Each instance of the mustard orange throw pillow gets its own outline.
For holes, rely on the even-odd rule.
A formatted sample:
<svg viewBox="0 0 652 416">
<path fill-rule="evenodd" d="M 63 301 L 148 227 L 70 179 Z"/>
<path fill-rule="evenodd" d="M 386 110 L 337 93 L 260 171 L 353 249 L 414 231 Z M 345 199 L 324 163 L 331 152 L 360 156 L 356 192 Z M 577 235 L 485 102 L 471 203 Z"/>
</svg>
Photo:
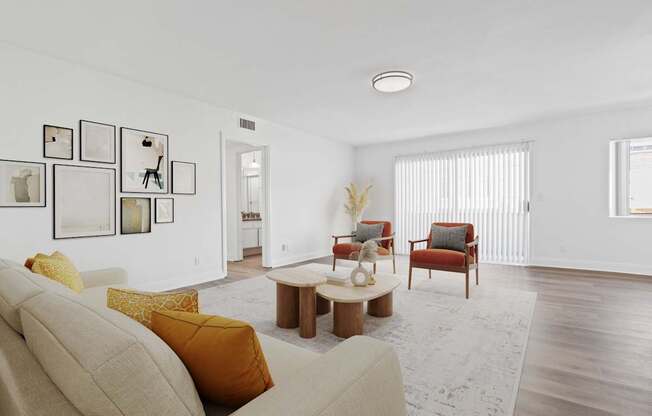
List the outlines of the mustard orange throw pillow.
<svg viewBox="0 0 652 416">
<path fill-rule="evenodd" d="M 43 275 L 68 287 L 79 294 L 84 289 L 83 281 L 80 274 L 72 262 L 66 256 L 56 250 L 52 255 L 48 256 L 44 254 L 40 253 L 34 256 L 31 266 L 32 272 Z"/>
<path fill-rule="evenodd" d="M 198 293 L 195 289 L 173 292 L 144 292 L 126 289 L 109 288 L 107 291 L 107 307 L 119 311 L 149 328 L 151 328 L 151 316 L 153 311 L 182 311 L 196 313 L 199 311 Z"/>
<path fill-rule="evenodd" d="M 213 402 L 236 408 L 244 405 L 273 386 L 273 382 L 262 350 L 254 329 L 247 323 L 222 317 L 182 312 L 154 311 L 152 315 L 152 330 L 174 350 L 188 369 L 194 381 L 200 396 Z"/>
</svg>

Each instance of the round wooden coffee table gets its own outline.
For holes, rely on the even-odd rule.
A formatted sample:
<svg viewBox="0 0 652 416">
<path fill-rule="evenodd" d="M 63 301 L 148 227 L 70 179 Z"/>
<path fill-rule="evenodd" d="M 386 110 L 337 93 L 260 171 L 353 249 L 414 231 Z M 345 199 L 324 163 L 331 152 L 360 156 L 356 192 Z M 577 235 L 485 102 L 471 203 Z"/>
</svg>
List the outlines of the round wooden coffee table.
<svg viewBox="0 0 652 416">
<path fill-rule="evenodd" d="M 345 285 L 323 284 L 316 288 L 317 296 L 333 302 L 334 306 L 333 319 L 333 332 L 337 337 L 345 338 L 363 334 L 364 319 L 363 314 L 363 303 L 368 301 L 367 312 L 370 316 L 381 317 L 390 317 L 393 313 L 393 290 L 400 285 L 400 281 L 397 277 L 387 274 L 376 274 L 376 284 L 364 287 L 357 287 L 349 283 Z"/>
<path fill-rule="evenodd" d="M 325 275 L 303 268 L 290 268 L 286 269 L 273 270 L 266 275 L 269 279 L 276 282 L 277 290 L 276 312 L 277 316 L 277 326 L 281 328 L 294 328 L 299 327 L 300 336 L 304 338 L 311 338 L 316 336 L 316 287 L 327 282 Z"/>
</svg>

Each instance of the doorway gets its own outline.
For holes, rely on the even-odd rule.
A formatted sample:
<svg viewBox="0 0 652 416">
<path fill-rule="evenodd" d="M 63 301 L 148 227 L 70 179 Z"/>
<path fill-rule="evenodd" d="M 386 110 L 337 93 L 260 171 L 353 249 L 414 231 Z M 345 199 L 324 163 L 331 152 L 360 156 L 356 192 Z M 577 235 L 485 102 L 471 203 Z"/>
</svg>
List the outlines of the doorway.
<svg viewBox="0 0 652 416">
<path fill-rule="evenodd" d="M 238 141 L 226 140 L 223 149 L 224 178 L 225 182 L 223 199 L 226 210 L 225 230 L 226 234 L 226 267 L 227 277 L 237 279 L 257 276 L 265 272 L 268 262 L 268 246 L 267 242 L 268 230 L 268 183 L 267 178 L 268 154 L 266 146 L 258 146 Z"/>
</svg>

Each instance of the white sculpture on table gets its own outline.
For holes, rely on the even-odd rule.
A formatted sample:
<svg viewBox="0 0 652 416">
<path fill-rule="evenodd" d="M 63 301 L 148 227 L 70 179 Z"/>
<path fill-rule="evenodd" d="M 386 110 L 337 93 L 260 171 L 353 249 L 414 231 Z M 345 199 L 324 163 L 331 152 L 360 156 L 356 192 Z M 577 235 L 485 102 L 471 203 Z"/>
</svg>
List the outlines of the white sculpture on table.
<svg viewBox="0 0 652 416">
<path fill-rule="evenodd" d="M 375 279 L 373 274 L 364 268 L 362 262 L 375 263 L 379 254 L 377 253 L 378 245 L 375 240 L 369 240 L 362 244 L 358 254 L 358 266 L 352 270 L 350 277 L 352 283 L 356 286 L 366 286 L 375 284 Z M 362 274 L 362 279 L 358 278 Z"/>
</svg>

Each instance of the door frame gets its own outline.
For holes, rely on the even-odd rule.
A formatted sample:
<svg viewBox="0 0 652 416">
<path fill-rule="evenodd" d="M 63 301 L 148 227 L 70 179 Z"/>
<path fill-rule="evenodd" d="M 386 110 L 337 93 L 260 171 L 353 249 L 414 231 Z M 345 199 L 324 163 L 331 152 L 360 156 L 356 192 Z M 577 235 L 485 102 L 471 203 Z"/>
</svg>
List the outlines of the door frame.
<svg viewBox="0 0 652 416">
<path fill-rule="evenodd" d="M 227 274 L 228 260 L 228 221 L 226 205 L 227 201 L 226 191 L 227 187 L 226 152 L 226 145 L 227 141 L 246 144 L 252 147 L 252 149 L 236 153 L 240 156 L 241 154 L 256 150 L 261 151 L 261 188 L 263 193 L 262 197 L 263 205 L 261 211 L 262 221 L 262 267 L 271 267 L 272 262 L 271 237 L 271 215 L 270 203 L 271 199 L 270 156 L 270 152 L 269 145 L 262 145 L 238 139 L 228 139 L 220 132 L 220 148 L 221 180 L 222 234 L 222 242 L 223 270 Z M 237 249 L 242 258 L 242 247 L 241 230 L 242 220 L 238 220 L 237 235 Z M 241 203 L 241 182 L 237 187 L 237 204 L 240 209 Z M 239 156 L 235 167 L 239 172 L 241 168 L 241 159 Z"/>
</svg>

